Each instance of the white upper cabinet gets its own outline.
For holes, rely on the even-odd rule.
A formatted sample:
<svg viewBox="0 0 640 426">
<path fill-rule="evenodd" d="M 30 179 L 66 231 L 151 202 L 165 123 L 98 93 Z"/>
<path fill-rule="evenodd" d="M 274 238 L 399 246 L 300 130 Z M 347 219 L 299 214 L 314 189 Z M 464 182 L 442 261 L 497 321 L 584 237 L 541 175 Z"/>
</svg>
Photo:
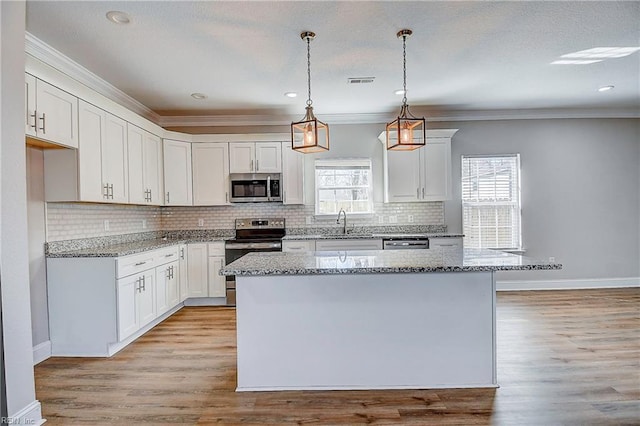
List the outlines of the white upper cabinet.
<svg viewBox="0 0 640 426">
<path fill-rule="evenodd" d="M 102 181 L 108 192 L 107 201 L 117 203 L 128 203 L 128 172 L 127 149 L 127 122 L 108 113 L 105 113 L 106 117 L 105 136 L 101 147 L 102 169 Z"/>
<path fill-rule="evenodd" d="M 290 142 L 282 142 L 282 177 L 283 199 L 283 204 L 304 204 L 305 199 L 304 194 L 304 158 L 305 154 L 300 153 L 292 149 Z"/>
<path fill-rule="evenodd" d="M 164 171 L 164 205 L 180 205 L 184 206 L 192 205 L 192 172 L 191 149 L 191 143 L 165 139 L 163 143 Z"/>
<path fill-rule="evenodd" d="M 406 202 L 441 201 L 450 199 L 451 195 L 451 138 L 457 130 L 428 130 L 426 146 L 412 151 L 384 151 L 385 175 L 385 202 Z M 380 139 L 384 140 L 384 133 L 380 135 Z"/>
<path fill-rule="evenodd" d="M 193 192 L 193 204 L 201 206 L 204 205 L 224 205 L 229 203 L 229 152 L 227 143 L 194 143 L 192 147 Z"/>
<path fill-rule="evenodd" d="M 282 171 L 281 156 L 281 142 L 257 142 L 253 143 L 233 142 L 229 144 L 229 169 L 230 173 L 279 173 Z"/>
<path fill-rule="evenodd" d="M 68 147 L 78 148 L 78 98 L 58 88 L 36 78 L 29 74 L 25 74 L 25 131 L 26 135 Z"/>
<path fill-rule="evenodd" d="M 93 201 L 100 202 L 107 201 L 109 195 L 108 188 L 102 180 L 102 146 L 106 131 L 106 112 L 81 100 L 79 111 L 79 135 L 80 140 L 78 152 L 78 163 L 79 195 L 80 201 Z M 49 180 L 45 180 L 45 190 L 53 183 Z M 45 174 L 51 164 L 47 164 L 45 160 Z M 54 155 L 56 152 L 45 152 L 45 159 L 47 154 Z"/>
<path fill-rule="evenodd" d="M 128 124 L 127 128 L 128 132 L 128 163 L 129 185 L 129 202 L 133 204 L 138 204 L 161 205 L 163 201 L 162 186 L 162 143 L 160 138 L 134 125 Z"/>
</svg>

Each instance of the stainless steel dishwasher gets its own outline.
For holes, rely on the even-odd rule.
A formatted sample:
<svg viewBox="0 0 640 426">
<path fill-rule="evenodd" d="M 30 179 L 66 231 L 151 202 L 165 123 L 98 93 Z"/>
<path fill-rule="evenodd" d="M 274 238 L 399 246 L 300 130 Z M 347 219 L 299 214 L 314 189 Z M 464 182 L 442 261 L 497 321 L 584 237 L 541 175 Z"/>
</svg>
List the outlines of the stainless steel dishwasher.
<svg viewBox="0 0 640 426">
<path fill-rule="evenodd" d="M 415 249 L 429 249 L 429 242 L 428 238 L 424 237 L 419 237 L 415 238 L 389 238 L 383 240 L 383 250 L 392 250 Z"/>
</svg>

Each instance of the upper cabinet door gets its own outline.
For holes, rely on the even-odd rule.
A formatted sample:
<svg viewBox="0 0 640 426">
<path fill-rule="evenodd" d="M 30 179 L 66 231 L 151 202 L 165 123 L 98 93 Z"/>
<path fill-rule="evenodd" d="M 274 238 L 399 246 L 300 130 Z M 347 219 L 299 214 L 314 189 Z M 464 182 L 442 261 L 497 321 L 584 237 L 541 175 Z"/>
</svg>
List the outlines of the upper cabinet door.
<svg viewBox="0 0 640 426">
<path fill-rule="evenodd" d="M 387 162 L 387 180 L 388 202 L 411 202 L 420 201 L 422 196 L 422 188 L 420 179 L 421 175 L 421 157 L 419 151 L 385 151 Z"/>
<path fill-rule="evenodd" d="M 259 142 L 255 144 L 255 171 L 261 173 L 282 173 L 281 156 L 282 158 L 281 149 L 281 142 Z"/>
<path fill-rule="evenodd" d="M 192 173 L 191 150 L 191 143 L 164 139 L 163 144 L 164 170 L 164 205 L 192 205 Z"/>
<path fill-rule="evenodd" d="M 255 143 L 229 143 L 229 173 L 253 173 L 256 171 L 255 162 Z"/>
<path fill-rule="evenodd" d="M 36 117 L 36 78 L 29 74 L 25 74 L 25 111 L 24 115 L 25 121 L 25 135 L 36 137 L 37 122 Z"/>
<path fill-rule="evenodd" d="M 424 191 L 423 198 L 424 201 L 439 201 L 446 200 L 451 198 L 451 151 L 450 138 L 428 138 L 426 145 L 421 149 L 424 160 L 423 166 L 423 174 L 422 178 Z"/>
<path fill-rule="evenodd" d="M 74 96 L 36 78 L 36 133 L 37 137 L 62 145 L 74 148 L 78 148 L 78 99 Z"/>
<path fill-rule="evenodd" d="M 229 159 L 228 144 L 224 143 L 194 143 L 192 147 L 193 179 L 193 205 L 224 205 L 229 203 L 228 195 L 229 187 Z"/>
<path fill-rule="evenodd" d="M 145 131 L 128 123 L 127 127 L 128 131 L 127 145 L 128 159 L 129 195 L 129 202 L 135 204 L 148 204 L 148 193 L 144 183 L 144 164 L 143 143 Z"/>
<path fill-rule="evenodd" d="M 108 196 L 106 201 L 117 203 L 128 203 L 128 174 L 127 151 L 127 125 L 126 121 L 107 113 L 106 118 L 105 136 L 103 142 L 101 150 L 102 158 L 102 169 L 103 185 L 107 185 Z"/>
<path fill-rule="evenodd" d="M 300 153 L 290 148 L 290 142 L 282 142 L 282 176 L 283 198 L 283 204 L 304 204 L 304 158 L 305 154 Z"/>
<path fill-rule="evenodd" d="M 162 150 L 162 142 L 160 137 L 145 131 L 143 142 L 143 162 L 144 184 L 145 190 L 148 190 L 148 204 L 159 205 L 163 204 L 163 173 Z"/>
<path fill-rule="evenodd" d="M 108 188 L 102 179 L 102 169 L 101 148 L 106 131 L 106 112 L 84 101 L 80 101 L 79 108 L 79 138 L 80 140 L 78 152 L 78 171 L 79 201 L 95 201 L 104 202 L 108 200 Z"/>
</svg>

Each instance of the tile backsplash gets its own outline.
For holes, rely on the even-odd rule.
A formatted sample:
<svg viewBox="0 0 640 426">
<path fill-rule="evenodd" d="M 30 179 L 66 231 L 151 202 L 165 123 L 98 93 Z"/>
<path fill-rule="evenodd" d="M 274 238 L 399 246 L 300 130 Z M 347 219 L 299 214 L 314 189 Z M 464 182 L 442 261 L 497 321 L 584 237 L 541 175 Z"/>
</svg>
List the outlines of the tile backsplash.
<svg viewBox="0 0 640 426">
<path fill-rule="evenodd" d="M 235 218 L 256 217 L 285 217 L 287 228 L 324 228 L 334 226 L 338 227 L 334 217 L 315 218 L 313 205 L 285 205 L 277 203 L 252 203 L 227 206 L 205 207 L 162 207 L 100 204 L 47 203 L 47 241 L 55 241 L 157 231 L 225 229 L 233 229 Z M 358 226 L 434 225 L 444 225 L 444 207 L 442 202 L 431 202 L 427 203 L 375 203 L 374 214 L 366 217 L 349 217 L 348 224 Z M 105 229 L 105 221 L 108 221 L 108 230 Z"/>
</svg>

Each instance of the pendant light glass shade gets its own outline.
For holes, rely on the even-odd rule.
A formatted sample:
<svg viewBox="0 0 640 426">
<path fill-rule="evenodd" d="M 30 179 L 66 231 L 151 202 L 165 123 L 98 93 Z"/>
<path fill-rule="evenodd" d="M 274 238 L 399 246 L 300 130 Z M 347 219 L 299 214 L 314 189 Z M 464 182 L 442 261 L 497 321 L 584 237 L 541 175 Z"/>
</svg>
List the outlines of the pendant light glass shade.
<svg viewBox="0 0 640 426">
<path fill-rule="evenodd" d="M 310 41 L 315 38 L 315 34 L 309 31 L 301 33 L 301 38 L 307 42 L 308 88 L 308 97 L 305 115 L 301 121 L 291 123 L 291 129 L 292 149 L 304 153 L 314 153 L 329 150 L 329 128 L 327 124 L 319 120 L 314 116 L 311 95 L 310 64 Z"/>
<path fill-rule="evenodd" d="M 413 150 L 421 147 L 426 144 L 426 122 L 425 118 L 417 118 L 410 113 L 406 95 L 406 38 L 412 34 L 412 30 L 404 29 L 397 33 L 398 38 L 402 38 L 403 42 L 403 86 L 404 90 L 403 103 L 400 113 L 396 119 L 386 125 L 386 140 L 387 150 Z"/>
</svg>

